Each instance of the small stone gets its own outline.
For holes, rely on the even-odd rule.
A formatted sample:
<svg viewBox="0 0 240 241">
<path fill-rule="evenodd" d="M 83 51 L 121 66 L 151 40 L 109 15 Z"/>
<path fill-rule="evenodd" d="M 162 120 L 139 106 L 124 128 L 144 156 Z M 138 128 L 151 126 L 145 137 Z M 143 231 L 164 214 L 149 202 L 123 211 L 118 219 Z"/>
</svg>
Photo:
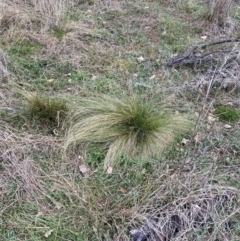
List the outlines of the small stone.
<svg viewBox="0 0 240 241">
<path fill-rule="evenodd" d="M 183 138 L 181 143 L 185 145 L 189 142 L 189 139 L 187 139 Z"/>
<path fill-rule="evenodd" d="M 80 168 L 79 169 L 82 174 L 84 174 L 90 170 L 85 166 L 87 165 L 82 165 L 78 167 Z"/>
<path fill-rule="evenodd" d="M 113 168 L 110 166 L 108 166 L 107 170 L 107 174 L 112 174 Z"/>
<path fill-rule="evenodd" d="M 152 75 L 149 79 L 151 80 L 155 79 L 156 75 Z"/>
<path fill-rule="evenodd" d="M 140 63 L 146 60 L 141 56 L 137 58 L 138 62 L 140 62 Z"/>
<path fill-rule="evenodd" d="M 93 81 L 97 79 L 97 76 L 93 75 L 92 74 L 92 78 L 91 78 Z"/>
<path fill-rule="evenodd" d="M 232 127 L 231 125 L 227 124 L 226 125 L 225 123 L 224 128 L 229 129 L 233 128 Z"/>
<path fill-rule="evenodd" d="M 134 73 L 133 76 L 133 77 L 135 80 L 138 76 L 138 74 Z"/>
<path fill-rule="evenodd" d="M 208 123 L 211 124 L 213 123 L 218 119 L 212 115 L 209 115 L 208 118 Z"/>
</svg>

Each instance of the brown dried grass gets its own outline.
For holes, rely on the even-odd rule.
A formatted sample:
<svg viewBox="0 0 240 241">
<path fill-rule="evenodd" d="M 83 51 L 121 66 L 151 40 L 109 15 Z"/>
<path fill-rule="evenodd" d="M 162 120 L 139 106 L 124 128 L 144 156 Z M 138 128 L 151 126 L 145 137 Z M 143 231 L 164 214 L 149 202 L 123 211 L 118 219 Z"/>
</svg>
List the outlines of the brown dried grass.
<svg viewBox="0 0 240 241">
<path fill-rule="evenodd" d="M 8 81 L 10 76 L 10 72 L 9 74 L 8 68 L 7 57 L 5 53 L 0 48 L 0 81 Z"/>
<path fill-rule="evenodd" d="M 3 31 L 7 31 L 16 34 L 17 30 L 30 30 L 39 31 L 43 33 L 49 30 L 49 29 L 61 26 L 64 24 L 64 15 L 67 11 L 71 5 L 68 0 L 61 0 L 57 1 L 51 0 L 43 0 L 39 1 L 33 0 L 28 1 L 16 0 L 10 2 L 5 0 L 0 6 L 0 21 L 1 19 L 0 26 Z"/>
<path fill-rule="evenodd" d="M 4 193 L 9 191 L 9 185 L 14 182 L 16 186 L 15 190 L 16 200 L 32 200 L 41 194 L 45 195 L 45 191 L 41 184 L 41 180 L 44 174 L 38 164 L 32 159 L 34 155 L 41 153 L 46 156 L 54 155 L 59 147 L 60 143 L 55 138 L 51 137 L 30 134 L 19 131 L 6 124 L 6 122 L 0 122 L 0 157 L 2 169 L 1 170 L 0 181 L 3 191 L 1 195 L 3 197 Z"/>
<path fill-rule="evenodd" d="M 136 210 L 135 217 L 131 222 L 131 226 L 138 228 L 130 233 L 138 233 L 147 236 L 149 241 L 164 240 L 200 240 L 205 240 L 212 241 L 229 236 L 229 232 L 234 226 L 234 217 L 240 214 L 239 202 L 237 198 L 239 194 L 239 190 L 229 186 L 225 186 L 218 184 L 211 184 L 215 172 L 211 167 L 210 170 L 205 172 L 202 171 L 193 173 L 185 174 L 182 172 L 177 172 L 172 175 L 166 177 L 166 181 L 167 185 L 161 185 L 154 195 L 152 199 L 148 201 L 147 205 L 140 207 Z M 146 240 L 140 238 L 137 240 Z"/>
<path fill-rule="evenodd" d="M 227 31 L 227 29 L 230 29 L 233 22 L 231 22 L 229 17 L 231 12 L 233 9 L 234 5 L 234 1 L 232 0 L 211 0 L 207 2 L 207 11 L 204 17 L 205 21 L 204 25 L 214 34 L 216 34 L 222 31 Z"/>
<path fill-rule="evenodd" d="M 230 46 L 228 50 L 226 46 L 227 53 L 225 53 L 223 47 L 216 50 L 216 49 L 210 50 L 214 53 L 210 56 L 217 62 L 211 64 L 206 72 L 202 74 L 188 83 L 187 82 L 187 86 L 191 88 L 200 90 L 203 93 L 205 93 L 208 87 L 210 82 L 212 82 L 212 90 L 216 89 L 217 86 L 219 90 L 221 89 L 230 92 L 238 91 L 240 88 L 240 78 L 239 74 L 240 70 L 240 53 L 239 42 L 233 45 L 235 46 Z M 199 67 L 199 72 L 201 72 L 201 67 Z"/>
</svg>

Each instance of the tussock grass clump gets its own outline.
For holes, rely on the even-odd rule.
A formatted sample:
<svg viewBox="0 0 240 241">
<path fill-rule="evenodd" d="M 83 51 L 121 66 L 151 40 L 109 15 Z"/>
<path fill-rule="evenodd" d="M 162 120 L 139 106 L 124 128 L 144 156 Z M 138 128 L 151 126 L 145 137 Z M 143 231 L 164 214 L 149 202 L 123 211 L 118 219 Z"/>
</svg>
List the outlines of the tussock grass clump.
<svg viewBox="0 0 240 241">
<path fill-rule="evenodd" d="M 28 112 L 32 118 L 36 120 L 45 125 L 48 125 L 52 127 L 60 127 L 66 115 L 67 109 L 68 109 L 66 104 L 67 103 L 62 100 L 55 98 L 45 97 L 29 92 L 22 92 L 22 93 L 26 100 L 26 112 Z"/>
<path fill-rule="evenodd" d="M 190 121 L 183 116 L 171 114 L 164 111 L 158 111 L 158 110 L 153 102 L 143 102 L 139 97 L 132 97 L 114 98 L 105 96 L 102 98 L 96 98 L 89 100 L 82 99 L 78 102 L 78 106 L 72 120 L 72 125 L 69 130 L 66 141 L 66 148 L 73 144 L 77 144 L 82 143 L 86 144 L 97 143 L 103 143 L 108 150 L 105 160 L 105 166 L 112 165 L 116 158 L 124 152 L 128 157 L 137 157 L 135 156 L 147 157 L 162 152 L 164 148 L 172 142 L 177 135 L 190 130 Z"/>
</svg>

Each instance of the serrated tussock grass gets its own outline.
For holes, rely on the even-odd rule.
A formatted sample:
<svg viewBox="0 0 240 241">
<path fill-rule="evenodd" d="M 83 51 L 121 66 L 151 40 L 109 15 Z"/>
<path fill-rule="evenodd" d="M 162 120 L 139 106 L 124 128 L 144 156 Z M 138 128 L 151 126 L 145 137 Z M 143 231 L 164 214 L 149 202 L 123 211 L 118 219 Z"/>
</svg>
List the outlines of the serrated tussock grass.
<svg viewBox="0 0 240 241">
<path fill-rule="evenodd" d="M 149 157 L 153 155 L 158 154 L 173 141 L 175 137 L 191 129 L 191 122 L 184 116 L 177 114 L 173 114 L 163 110 L 159 111 L 154 102 L 145 102 L 138 97 L 126 97 L 116 98 L 105 96 L 100 98 L 86 99 L 82 99 L 78 101 L 76 111 L 72 119 L 72 124 L 67 134 L 65 146 L 67 148 L 71 145 L 101 143 L 108 150 L 105 159 L 105 167 L 112 165 L 123 152 L 130 158 L 139 157 Z"/>
<path fill-rule="evenodd" d="M 52 97 L 48 97 L 39 95 L 31 92 L 24 91 L 20 91 L 20 92 L 24 97 L 26 101 L 25 102 L 25 109 L 26 113 L 28 113 L 32 119 L 39 121 L 41 124 L 46 125 L 52 127 L 57 127 L 61 126 L 66 116 L 68 108 L 65 101 L 64 100 Z"/>
</svg>

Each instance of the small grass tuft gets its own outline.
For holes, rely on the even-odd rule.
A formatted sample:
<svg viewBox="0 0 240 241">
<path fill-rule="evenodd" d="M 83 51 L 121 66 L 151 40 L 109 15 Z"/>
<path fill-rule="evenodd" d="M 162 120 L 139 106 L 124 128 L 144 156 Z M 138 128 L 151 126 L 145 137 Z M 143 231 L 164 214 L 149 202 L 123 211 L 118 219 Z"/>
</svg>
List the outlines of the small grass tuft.
<svg viewBox="0 0 240 241">
<path fill-rule="evenodd" d="M 235 110 L 235 109 L 225 106 L 219 106 L 215 109 L 214 113 L 220 120 L 226 122 L 230 122 L 234 123 L 239 119 L 239 115 L 238 111 Z"/>
<path fill-rule="evenodd" d="M 66 32 L 63 28 L 57 27 L 58 28 L 54 28 L 53 31 L 53 36 L 57 38 L 58 39 L 62 39 L 66 33 Z"/>
<path fill-rule="evenodd" d="M 127 97 L 121 98 L 114 98 L 105 96 L 102 98 L 97 98 L 89 100 L 82 99 L 78 102 L 78 106 L 75 114 L 72 120 L 72 125 L 69 130 L 66 141 L 66 148 L 73 144 L 77 144 L 81 143 L 85 144 L 100 143 L 104 145 L 108 151 L 105 160 L 105 168 L 108 166 L 113 164 L 122 153 L 124 153 L 131 158 L 139 156 L 144 157 L 148 157 L 162 152 L 164 148 L 168 146 L 174 139 L 177 135 L 190 130 L 191 126 L 191 122 L 184 117 L 180 115 L 171 114 L 164 111 L 158 111 L 158 110 L 153 102 L 143 102 L 140 98 L 136 97 L 131 98 Z"/>
<path fill-rule="evenodd" d="M 46 125 L 53 127 L 59 127 L 62 123 L 68 109 L 66 103 L 62 100 L 60 100 L 56 98 L 45 97 L 29 92 L 22 92 L 27 102 L 26 103 L 26 111 L 30 114 L 31 118 L 32 118 L 40 122 L 41 124 Z"/>
</svg>

